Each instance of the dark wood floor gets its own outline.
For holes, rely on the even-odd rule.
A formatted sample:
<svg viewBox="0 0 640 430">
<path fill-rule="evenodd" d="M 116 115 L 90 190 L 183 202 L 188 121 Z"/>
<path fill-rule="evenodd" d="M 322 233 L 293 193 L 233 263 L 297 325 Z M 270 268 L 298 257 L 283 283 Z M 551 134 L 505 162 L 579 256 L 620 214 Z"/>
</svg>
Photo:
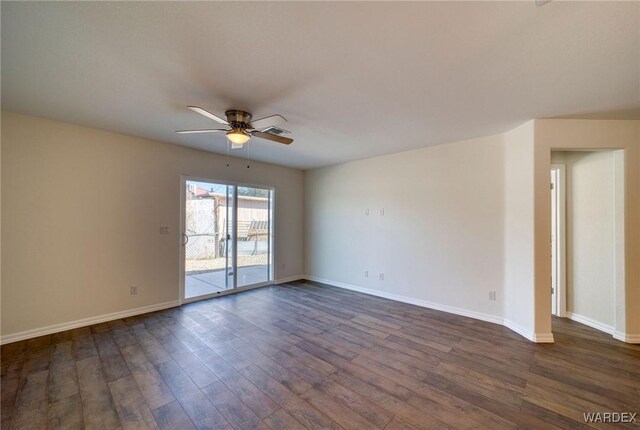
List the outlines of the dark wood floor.
<svg viewBox="0 0 640 430">
<path fill-rule="evenodd" d="M 259 289 L 162 311 L 2 346 L 2 428 L 176 429 L 337 428 L 355 429 L 470 428 L 583 428 L 583 412 L 640 412 L 640 346 L 624 344 L 580 324 L 563 320 L 554 321 L 555 345 L 534 345 L 507 329 L 497 325 L 307 282 Z"/>
</svg>

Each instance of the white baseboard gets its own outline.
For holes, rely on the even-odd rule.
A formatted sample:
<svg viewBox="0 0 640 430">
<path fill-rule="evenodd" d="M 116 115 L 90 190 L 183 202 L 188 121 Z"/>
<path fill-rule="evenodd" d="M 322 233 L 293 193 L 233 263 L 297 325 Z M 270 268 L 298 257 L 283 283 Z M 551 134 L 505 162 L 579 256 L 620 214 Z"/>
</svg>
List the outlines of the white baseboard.
<svg viewBox="0 0 640 430">
<path fill-rule="evenodd" d="M 533 333 L 510 321 L 505 320 L 501 317 L 447 305 L 440 304 L 386 292 L 356 286 L 310 275 L 305 275 L 304 278 L 313 281 L 366 294 L 415 305 L 480 320 L 505 326 L 529 340 L 538 343 L 554 343 L 553 333 L 537 334 Z"/>
<path fill-rule="evenodd" d="M 595 329 L 611 335 L 616 339 L 626 343 L 636 344 L 640 344 L 640 334 L 630 334 L 616 330 L 613 326 L 610 326 L 581 315 L 567 311 L 566 317 L 572 320 L 588 326 Z"/>
<path fill-rule="evenodd" d="M 310 275 L 296 275 L 279 279 L 274 282 L 280 284 L 304 279 L 379 297 L 472 318 L 492 323 L 503 325 L 529 340 L 538 343 L 549 343 L 554 342 L 552 333 L 540 334 L 533 333 L 513 322 L 494 315 L 487 314 L 447 305 L 440 304 L 391 293 L 369 289 Z M 100 323 L 141 314 L 165 309 L 180 306 L 181 302 L 177 300 L 158 304 L 67 322 L 7 335 L 0 337 L 0 344 L 4 344 Z M 579 315 L 568 313 L 569 318 L 608 333 L 614 333 L 612 328 Z M 640 335 L 636 335 L 616 332 L 612 335 L 619 340 L 630 343 L 640 343 Z"/>
<path fill-rule="evenodd" d="M 613 336 L 615 339 L 628 343 L 636 344 L 640 344 L 640 334 L 629 334 L 622 332 L 618 331 L 614 331 Z"/>
<path fill-rule="evenodd" d="M 566 313 L 567 318 L 580 323 L 588 326 L 597 330 L 613 335 L 614 333 L 614 327 L 610 326 L 581 315 L 571 312 Z"/>
<path fill-rule="evenodd" d="M 195 300 L 186 300 L 182 302 L 178 300 L 174 301 L 151 305 L 123 311 L 61 323 L 11 334 L 5 335 L 0 337 L 0 345 L 19 341 L 86 326 L 128 317 L 170 308 L 175 307 L 194 301 L 204 299 L 200 297 Z M 275 280 L 277 284 L 289 282 L 305 279 L 305 275 L 297 275 Z M 273 283 L 270 282 L 245 288 L 246 290 L 260 287 L 266 285 L 270 285 Z M 226 294 L 214 294 L 204 298 L 209 298 L 221 296 Z"/>
<path fill-rule="evenodd" d="M 508 328 L 529 340 L 536 343 L 554 343 L 553 333 L 535 333 L 508 319 L 504 319 L 502 324 Z"/>
<path fill-rule="evenodd" d="M 305 275 L 296 275 L 287 277 L 284 278 L 276 279 L 275 283 L 278 284 L 279 284 L 296 281 L 306 279 Z"/>
<path fill-rule="evenodd" d="M 151 312 L 170 308 L 180 306 L 180 302 L 176 300 L 168 302 L 152 305 L 137 308 L 113 313 L 66 322 L 7 335 L 0 337 L 0 344 L 5 344 L 59 332 L 114 320 Z"/>
<path fill-rule="evenodd" d="M 503 321 L 501 317 L 447 305 L 440 304 L 386 292 L 375 290 L 334 281 L 309 275 L 304 276 L 309 280 L 358 292 L 397 301 L 454 314 L 472 318 L 501 325 Z"/>
<path fill-rule="evenodd" d="M 525 338 L 531 341 L 535 341 L 535 336 L 533 332 L 524 328 L 518 324 L 512 321 L 507 319 L 503 319 L 502 324 L 503 325 L 513 331 Z"/>
</svg>

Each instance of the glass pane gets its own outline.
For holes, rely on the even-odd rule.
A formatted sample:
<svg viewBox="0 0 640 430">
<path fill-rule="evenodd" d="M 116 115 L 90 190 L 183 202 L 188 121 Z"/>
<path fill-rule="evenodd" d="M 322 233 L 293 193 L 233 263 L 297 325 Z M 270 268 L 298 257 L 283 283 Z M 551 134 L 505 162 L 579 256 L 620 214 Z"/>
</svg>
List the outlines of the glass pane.
<svg viewBox="0 0 640 430">
<path fill-rule="evenodd" d="M 232 221 L 229 215 L 233 213 L 232 207 L 233 201 L 229 197 L 229 188 L 234 188 L 223 184 L 187 181 L 186 185 L 185 214 L 185 299 L 221 292 L 233 287 L 233 280 L 228 276 L 232 262 L 230 247 L 230 230 L 228 226 Z"/>
<path fill-rule="evenodd" d="M 237 190 L 237 252 L 237 286 L 241 287 L 271 281 L 271 230 L 272 208 L 272 190 L 239 186 Z"/>
</svg>

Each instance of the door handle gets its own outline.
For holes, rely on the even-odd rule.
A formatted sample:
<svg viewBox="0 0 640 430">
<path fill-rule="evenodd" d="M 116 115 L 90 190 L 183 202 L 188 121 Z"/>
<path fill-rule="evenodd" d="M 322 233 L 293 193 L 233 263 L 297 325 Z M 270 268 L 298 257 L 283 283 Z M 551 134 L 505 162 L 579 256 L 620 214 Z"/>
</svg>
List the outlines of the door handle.
<svg viewBox="0 0 640 430">
<path fill-rule="evenodd" d="M 183 234 L 183 246 L 187 246 L 185 245 L 187 244 L 189 240 L 189 236 L 184 233 Z"/>
</svg>

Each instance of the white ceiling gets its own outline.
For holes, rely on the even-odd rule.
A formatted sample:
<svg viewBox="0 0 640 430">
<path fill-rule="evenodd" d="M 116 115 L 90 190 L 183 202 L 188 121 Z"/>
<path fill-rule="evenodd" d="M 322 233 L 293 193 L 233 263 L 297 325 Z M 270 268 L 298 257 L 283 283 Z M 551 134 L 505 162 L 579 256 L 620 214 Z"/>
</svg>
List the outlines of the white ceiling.
<svg viewBox="0 0 640 430">
<path fill-rule="evenodd" d="M 214 123 L 184 108 L 193 103 L 222 115 L 228 107 L 249 110 L 256 118 L 278 112 L 286 117 L 296 142 L 289 147 L 252 138 L 249 156 L 256 159 L 304 169 L 501 132 L 531 118 L 584 115 L 640 109 L 640 2 L 552 2 L 537 8 L 533 2 L 261 2 L 255 3 L 233 2 L 2 2 L 2 109 L 218 152 L 226 152 L 225 136 L 174 134 L 175 129 L 213 127 Z"/>
</svg>

